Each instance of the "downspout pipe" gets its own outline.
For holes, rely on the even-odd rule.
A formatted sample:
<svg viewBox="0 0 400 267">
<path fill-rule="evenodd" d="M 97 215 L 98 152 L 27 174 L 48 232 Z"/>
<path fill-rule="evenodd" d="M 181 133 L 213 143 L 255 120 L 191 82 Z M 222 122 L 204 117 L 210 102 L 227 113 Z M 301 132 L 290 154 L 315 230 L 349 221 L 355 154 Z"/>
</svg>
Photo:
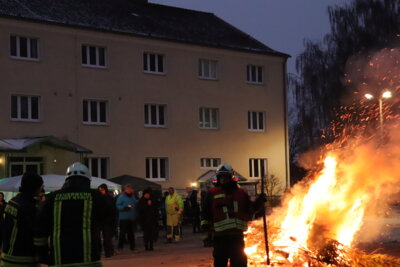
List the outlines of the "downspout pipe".
<svg viewBox="0 0 400 267">
<path fill-rule="evenodd" d="M 284 116 L 285 148 L 285 167 L 286 184 L 285 189 L 289 189 L 291 184 L 290 181 L 290 166 L 289 143 L 289 139 L 288 118 L 288 98 L 287 100 L 288 95 L 287 90 L 288 90 L 287 63 L 287 59 L 289 58 L 285 58 L 283 64 L 282 63 L 283 69 L 283 96 Z"/>
</svg>

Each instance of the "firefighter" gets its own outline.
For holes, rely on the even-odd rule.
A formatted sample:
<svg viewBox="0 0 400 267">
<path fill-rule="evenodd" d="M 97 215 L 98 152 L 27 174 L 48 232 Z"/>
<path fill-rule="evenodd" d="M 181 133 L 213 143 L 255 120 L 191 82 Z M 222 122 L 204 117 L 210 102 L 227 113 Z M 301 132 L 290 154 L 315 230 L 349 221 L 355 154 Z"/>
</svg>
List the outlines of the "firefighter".
<svg viewBox="0 0 400 267">
<path fill-rule="evenodd" d="M 166 203 L 167 225 L 167 243 L 171 243 L 173 239 L 179 243 L 181 234 L 180 222 L 184 207 L 182 199 L 175 191 L 171 186 L 168 190 L 169 194 L 166 198 L 165 205 Z"/>
<path fill-rule="evenodd" d="M 99 227 L 103 224 L 105 219 L 109 214 L 106 201 L 98 190 L 90 189 L 91 176 L 87 167 L 79 162 L 77 162 L 68 167 L 65 182 L 61 189 L 49 194 L 39 211 L 37 222 L 37 231 L 35 237 L 35 244 L 40 252 L 40 262 L 47 265 L 56 267 L 65 266 L 82 266 L 89 267 L 102 266 L 100 259 L 100 238 Z"/>
<path fill-rule="evenodd" d="M 207 231 L 212 227 L 214 231 L 213 246 L 214 267 L 226 267 L 229 259 L 231 267 L 247 267 L 247 258 L 244 252 L 244 237 L 243 233 L 247 228 L 247 222 L 252 219 L 254 211 L 262 207 L 266 199 L 264 194 L 260 195 L 255 202 L 251 201 L 249 195 L 242 189 L 238 187 L 236 179 L 234 179 L 234 172 L 230 164 L 224 163 L 219 165 L 216 172 L 217 180 L 216 186 L 208 190 L 202 209 L 202 225 L 203 231 Z"/>
<path fill-rule="evenodd" d="M 19 189 L 20 193 L 9 201 L 5 209 L 4 220 L 4 238 L 3 242 L 2 267 L 38 267 L 39 263 L 34 244 L 34 225 L 31 218 L 35 218 L 37 209 L 35 196 L 38 196 L 40 191 L 43 186 L 43 181 L 42 177 L 36 174 L 26 173 L 22 176 L 21 185 Z"/>
</svg>

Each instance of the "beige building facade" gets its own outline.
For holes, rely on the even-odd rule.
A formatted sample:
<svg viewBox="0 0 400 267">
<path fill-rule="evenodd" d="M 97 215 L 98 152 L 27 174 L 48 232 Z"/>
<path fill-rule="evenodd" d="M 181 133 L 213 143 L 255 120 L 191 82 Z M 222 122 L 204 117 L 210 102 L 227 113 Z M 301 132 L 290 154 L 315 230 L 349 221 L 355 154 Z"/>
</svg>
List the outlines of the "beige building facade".
<svg viewBox="0 0 400 267">
<path fill-rule="evenodd" d="M 251 180 L 259 180 L 261 165 L 265 166 L 267 172 L 280 178 L 283 187 L 289 187 L 289 170 L 286 103 L 286 56 L 216 47 L 115 33 L 4 17 L 0 17 L 0 107 L 0 139 L 14 139 L 44 136 L 51 136 L 61 140 L 67 140 L 88 149 L 93 153 L 76 153 L 47 144 L 37 144 L 20 151 L 0 151 L 0 178 L 12 175 L 11 166 L 16 158 L 26 158 L 27 163 L 33 157 L 41 161 L 40 173 L 63 173 L 67 166 L 75 161 L 81 160 L 90 166 L 93 175 L 109 178 L 125 174 L 144 178 L 161 184 L 164 189 L 170 186 L 182 189 L 195 182 L 197 178 L 220 163 L 229 161 L 237 172 Z"/>
</svg>

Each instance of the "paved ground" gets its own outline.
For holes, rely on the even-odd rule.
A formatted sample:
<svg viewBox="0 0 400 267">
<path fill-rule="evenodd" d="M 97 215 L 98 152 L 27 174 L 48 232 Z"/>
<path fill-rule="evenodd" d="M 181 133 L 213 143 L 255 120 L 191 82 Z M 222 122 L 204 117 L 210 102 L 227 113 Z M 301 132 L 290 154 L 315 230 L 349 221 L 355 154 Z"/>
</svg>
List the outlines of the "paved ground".
<svg viewBox="0 0 400 267">
<path fill-rule="evenodd" d="M 145 251 L 142 238 L 141 233 L 136 233 L 136 248 L 134 252 L 132 252 L 126 247 L 122 252 L 122 253 L 111 258 L 103 258 L 103 267 L 125 267 L 138 266 L 151 267 L 155 266 L 198 267 L 212 267 L 212 248 L 204 248 L 202 243 L 200 234 L 193 234 L 191 231 L 191 227 L 185 227 L 183 233 L 183 238 L 179 243 L 165 244 L 165 240 L 161 237 L 166 233 L 160 230 L 160 240 L 154 245 L 154 251 Z"/>
</svg>

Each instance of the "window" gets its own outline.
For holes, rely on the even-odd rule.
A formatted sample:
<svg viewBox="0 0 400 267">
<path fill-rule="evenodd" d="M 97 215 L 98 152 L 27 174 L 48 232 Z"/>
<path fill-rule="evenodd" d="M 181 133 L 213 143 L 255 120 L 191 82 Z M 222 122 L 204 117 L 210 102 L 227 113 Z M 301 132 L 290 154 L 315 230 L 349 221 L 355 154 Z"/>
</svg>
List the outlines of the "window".
<svg viewBox="0 0 400 267">
<path fill-rule="evenodd" d="M 10 38 L 10 52 L 11 56 L 15 58 L 24 59 L 37 60 L 38 58 L 38 39 L 31 38 L 11 35 Z"/>
<path fill-rule="evenodd" d="M 12 120 L 29 121 L 39 121 L 39 97 L 37 96 L 30 96 L 12 95 L 11 98 L 11 116 Z"/>
<path fill-rule="evenodd" d="M 108 178 L 109 174 L 109 158 L 105 157 L 93 157 L 89 158 L 85 158 L 84 164 L 88 167 L 90 171 L 92 176 L 97 177 L 104 178 Z"/>
<path fill-rule="evenodd" d="M 199 76 L 200 78 L 211 79 L 217 79 L 217 61 L 208 60 L 202 59 L 200 59 L 199 62 Z"/>
<path fill-rule="evenodd" d="M 248 129 L 254 131 L 264 131 L 265 129 L 264 116 L 264 112 L 250 111 L 248 113 Z"/>
<path fill-rule="evenodd" d="M 86 45 L 82 45 L 82 65 L 86 66 L 104 68 L 106 67 L 106 48 Z"/>
<path fill-rule="evenodd" d="M 145 104 L 144 108 L 145 120 L 145 126 L 152 127 L 165 127 L 166 125 L 166 106 L 164 105 L 149 104 Z"/>
<path fill-rule="evenodd" d="M 261 66 L 247 65 L 247 82 L 252 83 L 263 83 L 263 67 Z"/>
<path fill-rule="evenodd" d="M 83 122 L 89 124 L 107 124 L 108 120 L 107 119 L 107 101 L 89 100 L 84 100 L 83 103 Z"/>
<path fill-rule="evenodd" d="M 146 178 L 151 179 L 167 179 L 168 177 L 168 158 L 146 158 Z"/>
<path fill-rule="evenodd" d="M 143 55 L 143 68 L 145 72 L 156 73 L 164 73 L 164 56 L 159 54 L 145 53 Z"/>
<path fill-rule="evenodd" d="M 253 159 L 249 159 L 249 170 L 250 174 L 249 177 L 254 178 L 261 178 L 262 174 L 266 175 L 267 165 L 267 160 L 265 159 L 261 159 L 251 158 Z"/>
<path fill-rule="evenodd" d="M 205 129 L 218 129 L 219 125 L 219 120 L 218 116 L 219 112 L 217 108 L 200 108 L 199 111 L 199 124 L 200 128 Z"/>
<path fill-rule="evenodd" d="M 8 157 L 9 174 L 10 176 L 14 176 L 21 175 L 26 172 L 41 174 L 43 174 L 44 166 L 42 157 Z"/>
<path fill-rule="evenodd" d="M 217 168 L 221 163 L 221 159 L 219 158 L 201 158 L 200 161 L 200 167 L 203 168 Z"/>
</svg>

